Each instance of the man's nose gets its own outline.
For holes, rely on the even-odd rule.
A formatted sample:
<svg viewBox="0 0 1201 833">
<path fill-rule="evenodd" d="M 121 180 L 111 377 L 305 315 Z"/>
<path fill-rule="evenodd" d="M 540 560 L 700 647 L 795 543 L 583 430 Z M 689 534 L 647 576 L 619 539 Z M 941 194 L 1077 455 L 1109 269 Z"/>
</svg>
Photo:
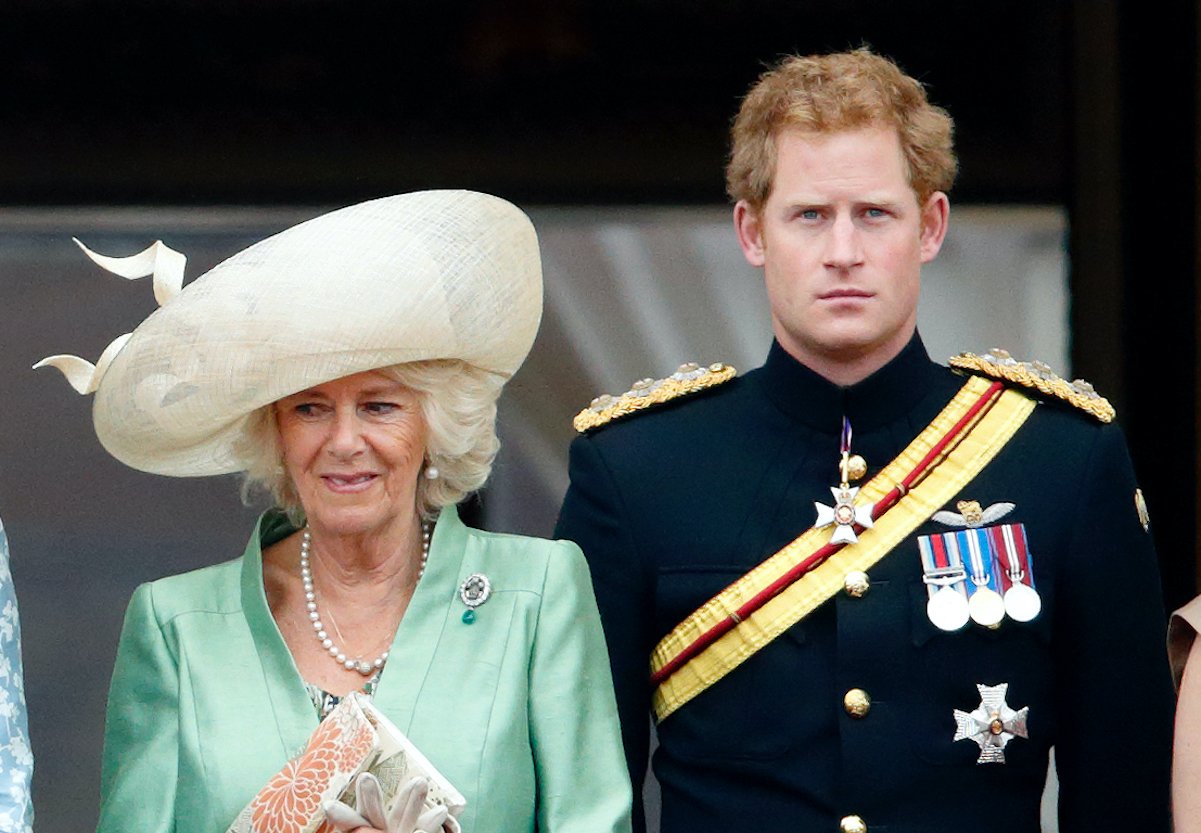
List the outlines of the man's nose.
<svg viewBox="0 0 1201 833">
<path fill-rule="evenodd" d="M 840 215 L 835 218 L 830 228 L 827 244 L 825 261 L 827 267 L 839 269 L 847 269 L 860 264 L 863 259 L 861 233 L 850 216 Z"/>
</svg>

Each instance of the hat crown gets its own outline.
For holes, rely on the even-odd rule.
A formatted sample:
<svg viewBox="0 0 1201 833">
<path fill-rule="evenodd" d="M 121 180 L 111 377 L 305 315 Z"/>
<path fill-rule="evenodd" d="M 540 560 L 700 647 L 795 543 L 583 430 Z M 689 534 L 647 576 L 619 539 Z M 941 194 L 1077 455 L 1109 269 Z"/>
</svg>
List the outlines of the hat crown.
<svg viewBox="0 0 1201 833">
<path fill-rule="evenodd" d="M 373 200 L 325 214 L 269 237 L 228 258 L 189 284 L 142 323 L 109 365 L 96 391 L 93 414 L 98 437 L 109 452 L 132 467 L 157 473 L 184 476 L 232 472 L 239 468 L 232 451 L 245 418 L 251 411 L 298 391 L 347 375 L 401 363 L 431 359 L 458 359 L 507 378 L 518 369 L 531 348 L 541 318 L 542 284 L 537 238 L 528 216 L 503 199 L 471 191 L 424 191 Z"/>
</svg>

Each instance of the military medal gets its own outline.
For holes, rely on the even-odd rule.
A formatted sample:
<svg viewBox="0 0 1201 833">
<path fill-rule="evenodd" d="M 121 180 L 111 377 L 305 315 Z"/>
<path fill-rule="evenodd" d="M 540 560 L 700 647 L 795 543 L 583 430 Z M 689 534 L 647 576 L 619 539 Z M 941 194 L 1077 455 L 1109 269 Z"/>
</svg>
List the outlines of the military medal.
<svg viewBox="0 0 1201 833">
<path fill-rule="evenodd" d="M 975 741 L 981 749 L 976 764 L 1005 763 L 1005 746 L 1015 737 L 1028 738 L 1027 722 L 1029 707 L 1014 711 L 1006 702 L 1008 683 L 1002 683 L 995 686 L 976 684 L 982 700 L 980 705 L 970 713 L 955 708 L 953 715 L 957 727 L 953 741 L 969 739 Z"/>
<path fill-rule="evenodd" d="M 969 615 L 974 622 L 983 626 L 992 628 L 997 626 L 1003 621 L 1006 611 L 1005 603 L 1001 595 L 985 585 L 978 584 L 969 601 Z M 973 583 L 977 579 L 973 577 Z"/>
<path fill-rule="evenodd" d="M 941 630 L 950 632 L 958 630 L 964 626 L 969 620 L 969 604 L 957 590 L 950 586 L 943 586 L 937 590 L 927 603 L 927 615 L 931 622 Z"/>
<path fill-rule="evenodd" d="M 938 535 L 934 536 L 921 536 L 918 541 L 923 567 L 923 581 L 928 587 L 927 615 L 932 624 L 941 630 L 950 632 L 961 629 L 969 620 L 969 609 L 965 583 L 967 577 L 955 540 L 950 536 Z"/>
<path fill-rule="evenodd" d="M 993 583 L 992 554 L 987 544 L 987 536 L 979 534 L 984 530 L 971 529 L 957 534 L 966 545 L 971 581 L 974 586 L 968 605 L 971 619 L 978 624 L 988 627 L 995 627 L 1003 620 L 1006 612 L 1003 596 L 991 587 Z"/>
<path fill-rule="evenodd" d="M 854 502 L 859 488 L 849 486 L 849 480 L 861 477 L 866 473 L 866 465 L 858 455 L 852 456 L 850 452 L 852 435 L 851 426 L 848 419 L 843 417 L 840 447 L 840 484 L 830 488 L 834 501 L 833 506 L 815 502 L 816 516 L 815 529 L 835 525 L 835 530 L 830 540 L 830 544 L 853 544 L 859 540 L 855 528 L 867 529 L 872 527 L 872 504 L 856 506 Z"/>
<path fill-rule="evenodd" d="M 1033 588 L 1021 583 L 1015 583 L 1004 593 L 1004 606 L 1007 614 L 1016 621 L 1023 622 L 1028 622 L 1036 618 L 1041 611 L 1041 597 Z"/>
<path fill-rule="evenodd" d="M 976 500 L 961 500 L 955 505 L 959 512 L 940 511 L 931 516 L 934 521 L 963 530 L 941 535 L 946 549 L 963 551 L 971 568 L 972 584 L 968 591 L 970 618 L 983 626 L 996 627 L 1006 615 L 1015 621 L 1028 622 L 1037 617 L 1041 610 L 1041 599 L 1034 587 L 1031 560 L 1024 525 L 1019 523 L 988 526 L 1014 510 L 1015 504 L 1007 502 L 996 503 L 984 508 Z"/>
<path fill-rule="evenodd" d="M 1041 612 L 1041 597 L 1034 587 L 1028 544 L 1023 524 L 1006 524 L 988 529 L 990 541 L 1004 569 L 1004 579 L 1009 586 L 1004 592 L 1004 607 L 1008 616 L 1018 622 L 1030 622 Z"/>
</svg>

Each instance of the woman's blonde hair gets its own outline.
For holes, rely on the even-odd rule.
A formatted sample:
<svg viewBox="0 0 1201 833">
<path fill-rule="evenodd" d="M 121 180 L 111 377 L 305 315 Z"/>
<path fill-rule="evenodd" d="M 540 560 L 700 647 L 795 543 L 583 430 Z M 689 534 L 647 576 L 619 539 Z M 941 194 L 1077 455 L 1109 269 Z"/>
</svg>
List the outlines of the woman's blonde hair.
<svg viewBox="0 0 1201 833">
<path fill-rule="evenodd" d="M 485 483 L 500 444 L 495 429 L 497 403 L 505 378 L 459 360 L 441 359 L 398 364 L 377 370 L 417 393 L 427 428 L 425 467 L 437 467 L 437 478 L 417 477 L 416 506 L 423 517 L 434 517 L 442 507 L 457 503 Z M 274 403 L 258 409 L 248 416 L 235 450 L 245 474 L 242 490 L 243 499 L 248 501 L 255 492 L 264 491 L 298 523 L 304 519 L 298 494 L 285 469 Z"/>
</svg>

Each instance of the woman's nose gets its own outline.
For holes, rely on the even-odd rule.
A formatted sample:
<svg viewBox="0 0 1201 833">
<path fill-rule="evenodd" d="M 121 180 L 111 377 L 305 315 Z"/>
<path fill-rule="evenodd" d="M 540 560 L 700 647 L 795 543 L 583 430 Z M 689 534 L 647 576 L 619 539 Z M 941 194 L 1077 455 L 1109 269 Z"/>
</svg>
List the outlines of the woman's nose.
<svg viewBox="0 0 1201 833">
<path fill-rule="evenodd" d="M 364 446 L 360 422 L 354 410 L 340 409 L 335 409 L 327 443 L 327 448 L 330 453 L 338 457 L 349 457 L 361 451 Z"/>
</svg>

